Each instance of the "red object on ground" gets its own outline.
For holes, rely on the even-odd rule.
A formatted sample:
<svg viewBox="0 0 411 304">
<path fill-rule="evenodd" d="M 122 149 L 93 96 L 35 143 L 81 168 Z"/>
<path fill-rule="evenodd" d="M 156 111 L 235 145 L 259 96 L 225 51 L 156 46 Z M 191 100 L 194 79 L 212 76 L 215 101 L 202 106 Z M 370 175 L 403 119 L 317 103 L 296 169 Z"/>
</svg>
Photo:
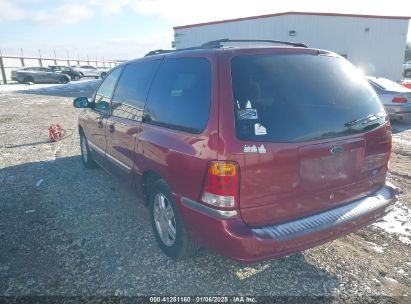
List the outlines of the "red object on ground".
<svg viewBox="0 0 411 304">
<path fill-rule="evenodd" d="M 52 124 L 49 128 L 49 135 L 51 142 L 53 142 L 61 140 L 63 136 L 63 129 L 61 124 Z"/>
</svg>

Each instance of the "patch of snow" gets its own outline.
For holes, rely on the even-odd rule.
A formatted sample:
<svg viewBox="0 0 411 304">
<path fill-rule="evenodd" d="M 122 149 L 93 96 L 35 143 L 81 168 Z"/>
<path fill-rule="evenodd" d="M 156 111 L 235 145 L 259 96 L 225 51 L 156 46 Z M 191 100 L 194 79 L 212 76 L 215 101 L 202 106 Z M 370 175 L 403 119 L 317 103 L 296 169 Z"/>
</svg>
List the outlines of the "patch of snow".
<svg viewBox="0 0 411 304">
<path fill-rule="evenodd" d="M 399 202 L 397 202 L 393 207 L 393 209 L 384 217 L 379 221 L 372 225 L 380 228 L 389 233 L 398 235 L 400 241 L 408 245 L 411 245 L 411 209 Z"/>
<path fill-rule="evenodd" d="M 16 84 L 10 84 L 0 85 L 0 93 L 6 93 L 18 91 L 32 90 L 35 89 L 50 88 L 55 86 L 59 86 L 62 84 L 35 84 L 31 85 L 25 84 L 20 84 L 14 83 Z"/>
<path fill-rule="evenodd" d="M 405 271 L 401 268 L 396 271 L 400 274 L 405 274 Z"/>
<path fill-rule="evenodd" d="M 269 268 L 269 264 L 264 264 L 266 265 L 262 265 L 254 267 L 249 267 L 247 266 L 240 269 L 235 272 L 235 275 L 241 280 L 254 276 L 254 275 L 263 271 Z"/>
<path fill-rule="evenodd" d="M 403 236 L 400 236 L 399 239 L 400 241 L 406 244 L 411 246 L 411 238 Z"/>
<path fill-rule="evenodd" d="M 53 155 L 46 160 L 48 162 L 54 162 L 56 160 L 57 154 L 59 151 L 61 147 L 59 146 L 53 151 Z"/>
<path fill-rule="evenodd" d="M 385 279 L 394 283 L 398 283 L 398 281 L 392 278 L 388 277 L 385 278 Z"/>
<path fill-rule="evenodd" d="M 15 93 L 32 94 L 41 95 L 64 96 L 72 97 L 77 96 L 90 96 L 100 82 L 102 80 L 88 79 L 86 80 L 76 81 L 70 82 L 66 84 L 35 84 L 31 85 L 23 84 L 14 84 L 0 85 L 0 94 Z"/>
<path fill-rule="evenodd" d="M 396 136 L 393 136 L 393 140 L 396 144 L 397 143 L 408 145 L 411 145 L 411 141 L 410 140 L 406 140 Z"/>
<path fill-rule="evenodd" d="M 43 179 L 39 179 L 36 183 L 35 186 L 38 187 L 42 184 L 44 180 Z"/>
<path fill-rule="evenodd" d="M 384 248 L 383 247 L 376 244 L 372 242 L 367 242 L 369 241 L 365 242 L 370 245 L 374 251 L 379 252 L 377 253 L 382 253 L 384 252 Z"/>
</svg>

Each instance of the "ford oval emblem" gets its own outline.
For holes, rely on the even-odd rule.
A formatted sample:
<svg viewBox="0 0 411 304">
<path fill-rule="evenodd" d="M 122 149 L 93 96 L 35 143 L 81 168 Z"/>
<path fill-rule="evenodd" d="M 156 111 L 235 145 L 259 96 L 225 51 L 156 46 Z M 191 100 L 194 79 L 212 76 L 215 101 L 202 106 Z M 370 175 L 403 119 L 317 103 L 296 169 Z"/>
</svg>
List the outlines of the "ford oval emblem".
<svg viewBox="0 0 411 304">
<path fill-rule="evenodd" d="M 330 151 L 332 155 L 333 154 L 334 155 L 339 154 L 343 152 L 343 148 L 340 146 L 336 146 L 332 147 Z"/>
</svg>

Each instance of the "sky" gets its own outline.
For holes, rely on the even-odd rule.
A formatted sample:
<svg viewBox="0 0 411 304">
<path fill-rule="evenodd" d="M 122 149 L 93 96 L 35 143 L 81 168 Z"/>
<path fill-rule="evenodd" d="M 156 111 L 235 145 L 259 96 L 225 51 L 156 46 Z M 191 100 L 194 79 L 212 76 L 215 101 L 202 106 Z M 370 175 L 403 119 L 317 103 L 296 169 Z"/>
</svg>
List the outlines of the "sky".
<svg viewBox="0 0 411 304">
<path fill-rule="evenodd" d="M 103 59 L 130 59 L 140 57 L 152 49 L 170 49 L 173 38 L 173 26 L 178 26 L 203 22 L 291 11 L 345 13 L 375 15 L 411 16 L 411 0 L 393 0 L 387 1 L 373 0 L 288 0 L 284 1 L 268 0 L 237 1 L 233 0 L 68 0 L 0 0 L 0 50 L 3 55 L 20 55 L 23 48 L 23 55 L 37 56 L 40 52 L 43 57 L 54 57 L 55 51 L 57 58 Z M 409 27 L 407 40 L 411 42 L 411 26 Z"/>
</svg>

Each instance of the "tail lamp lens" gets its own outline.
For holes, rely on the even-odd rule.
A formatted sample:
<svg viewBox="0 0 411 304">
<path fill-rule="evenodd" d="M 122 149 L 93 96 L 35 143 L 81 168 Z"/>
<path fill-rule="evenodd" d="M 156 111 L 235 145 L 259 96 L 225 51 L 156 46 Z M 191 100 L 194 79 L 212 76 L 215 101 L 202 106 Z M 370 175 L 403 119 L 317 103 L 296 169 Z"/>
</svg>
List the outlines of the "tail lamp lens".
<svg viewBox="0 0 411 304">
<path fill-rule="evenodd" d="M 237 206 L 239 185 L 239 169 L 237 164 L 230 162 L 223 162 L 217 161 L 215 162 L 211 162 L 208 167 L 203 190 L 202 199 L 203 202 L 210 205 L 221 208 L 234 208 Z"/>
<path fill-rule="evenodd" d="M 392 99 L 392 103 L 407 103 L 407 98 L 403 97 L 395 97 Z"/>
</svg>

